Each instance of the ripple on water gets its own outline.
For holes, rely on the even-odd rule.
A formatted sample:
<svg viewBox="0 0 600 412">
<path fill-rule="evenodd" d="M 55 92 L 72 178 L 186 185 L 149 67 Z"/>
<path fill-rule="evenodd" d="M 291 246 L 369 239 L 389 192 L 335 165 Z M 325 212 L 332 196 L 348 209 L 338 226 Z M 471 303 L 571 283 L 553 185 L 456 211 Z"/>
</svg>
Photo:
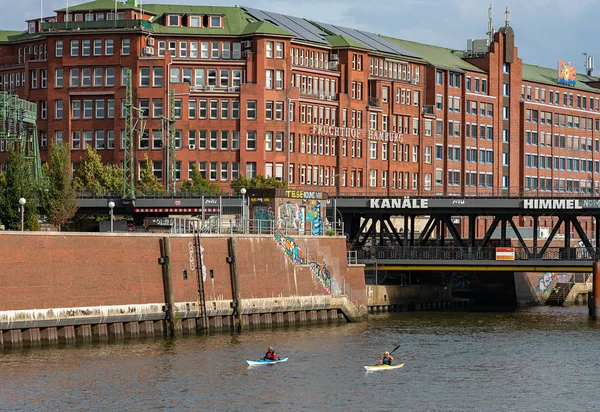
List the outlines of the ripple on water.
<svg viewBox="0 0 600 412">
<path fill-rule="evenodd" d="M 511 313 L 439 313 L 431 312 L 379 314 L 365 323 L 249 331 L 239 335 L 227 334 L 185 337 L 171 341 L 159 339 L 121 343 L 0 352 L 0 410 L 157 410 L 345 410 L 387 411 L 392 409 L 437 411 L 460 410 L 599 410 L 600 400 L 597 389 L 600 385 L 600 327 L 588 322 L 586 308 L 542 308 Z M 384 351 L 398 346 L 395 359 L 407 362 L 402 369 L 378 373 L 366 373 L 362 365 L 374 363 Z M 271 344 L 279 354 L 291 356 L 287 363 L 261 367 L 248 367 L 245 360 L 261 356 Z"/>
</svg>

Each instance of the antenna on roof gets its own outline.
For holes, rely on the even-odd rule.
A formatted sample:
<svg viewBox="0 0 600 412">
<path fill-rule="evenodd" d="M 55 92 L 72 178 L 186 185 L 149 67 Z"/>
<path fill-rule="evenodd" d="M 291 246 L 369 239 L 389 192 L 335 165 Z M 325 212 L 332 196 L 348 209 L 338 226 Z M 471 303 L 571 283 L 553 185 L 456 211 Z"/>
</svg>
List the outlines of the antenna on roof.
<svg viewBox="0 0 600 412">
<path fill-rule="evenodd" d="M 488 9 L 488 32 L 485 34 L 488 34 L 489 38 L 489 39 L 490 44 L 493 40 L 494 31 L 494 27 L 492 25 L 492 5 L 491 3 Z"/>
<path fill-rule="evenodd" d="M 508 27 L 510 23 L 510 13 L 508 9 L 508 7 L 507 6 L 504 14 L 505 20 L 505 26 Z"/>
<path fill-rule="evenodd" d="M 594 69 L 594 57 L 592 56 L 588 56 L 588 54 L 586 53 L 582 53 L 585 57 L 585 64 L 586 74 L 589 76 L 591 76 Z"/>
</svg>

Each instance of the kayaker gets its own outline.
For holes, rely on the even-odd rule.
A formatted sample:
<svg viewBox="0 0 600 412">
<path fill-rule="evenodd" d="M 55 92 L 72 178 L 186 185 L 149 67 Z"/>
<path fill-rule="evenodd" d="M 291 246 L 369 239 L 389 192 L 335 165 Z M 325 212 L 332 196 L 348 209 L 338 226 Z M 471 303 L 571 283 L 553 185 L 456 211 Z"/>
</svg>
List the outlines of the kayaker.
<svg viewBox="0 0 600 412">
<path fill-rule="evenodd" d="M 273 360 L 279 360 L 279 359 L 274 351 L 275 350 L 271 347 L 269 347 L 264 357 L 264 359 Z"/>
<path fill-rule="evenodd" d="M 377 363 L 377 365 L 392 365 L 393 358 L 388 351 L 385 351 L 383 356 Z"/>
</svg>

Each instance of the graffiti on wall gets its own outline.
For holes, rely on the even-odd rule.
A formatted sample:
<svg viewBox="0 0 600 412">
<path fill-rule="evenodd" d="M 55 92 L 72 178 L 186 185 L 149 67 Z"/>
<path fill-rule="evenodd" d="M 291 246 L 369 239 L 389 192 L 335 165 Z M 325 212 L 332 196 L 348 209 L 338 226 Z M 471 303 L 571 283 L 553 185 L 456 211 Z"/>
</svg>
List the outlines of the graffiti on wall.
<svg viewBox="0 0 600 412">
<path fill-rule="evenodd" d="M 300 225 L 300 213 L 298 205 L 290 203 L 286 203 L 279 206 L 277 226 L 279 230 L 286 230 L 295 231 L 299 229 Z"/>
<path fill-rule="evenodd" d="M 309 201 L 307 205 L 308 207 L 308 212 L 306 217 L 306 221 L 311 223 L 311 235 L 321 235 L 323 230 L 323 223 L 321 215 L 321 211 L 322 201 Z"/>
<path fill-rule="evenodd" d="M 550 287 L 554 281 L 554 274 L 549 272 L 545 272 L 540 276 L 536 292 L 539 294 L 543 294 L 547 291 L 548 291 Z"/>
<path fill-rule="evenodd" d="M 341 294 L 341 289 L 327 267 L 325 259 L 320 263 L 315 259 L 307 259 L 305 251 L 297 245 L 296 241 L 292 237 L 279 235 L 274 236 L 277 242 L 283 249 L 292 262 L 296 264 L 308 264 L 311 270 L 313 277 L 320 282 L 323 287 L 326 294 Z"/>
<path fill-rule="evenodd" d="M 472 273 L 453 273 L 450 279 L 452 286 L 452 290 L 471 289 L 476 289 L 481 286 L 481 282 L 477 275 Z"/>
<path fill-rule="evenodd" d="M 303 205 L 301 208 L 300 206 L 299 225 L 299 234 L 304 234 L 305 232 L 306 209 Z"/>
</svg>

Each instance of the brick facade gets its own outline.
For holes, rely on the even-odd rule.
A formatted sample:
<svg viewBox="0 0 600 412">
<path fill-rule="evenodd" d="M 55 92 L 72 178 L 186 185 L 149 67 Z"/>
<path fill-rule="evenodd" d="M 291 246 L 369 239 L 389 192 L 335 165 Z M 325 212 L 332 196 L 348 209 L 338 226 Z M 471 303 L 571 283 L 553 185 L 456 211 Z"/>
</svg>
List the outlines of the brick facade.
<svg viewBox="0 0 600 412">
<path fill-rule="evenodd" d="M 172 6 L 148 5 L 142 13 L 133 0 L 119 5 L 119 16 L 110 28 L 114 2 L 100 0 L 71 8 L 67 24 L 66 10 L 58 10 L 55 17 L 31 24 L 30 32 L 0 36 L 0 88 L 37 103 L 42 160 L 46 160 L 48 141 L 58 138 L 71 147 L 74 166 L 80 161 L 87 144 L 96 147 L 105 162 L 123 163 L 121 136 L 125 122 L 121 114 L 125 92 L 123 70 L 131 69 L 133 81 L 133 104 L 143 109 L 141 123 L 145 132 L 135 135 L 136 174 L 146 155 L 164 183 L 168 172 L 164 117 L 169 115 L 170 91 L 176 93 L 177 179 L 180 184 L 195 164 L 206 178 L 229 190 L 230 181 L 240 176 L 270 175 L 289 182 L 288 186 L 337 194 L 404 195 L 513 194 L 541 190 L 546 193 L 597 193 L 600 155 L 599 132 L 599 79 L 581 74 L 575 87 L 558 84 L 556 71 L 524 64 L 518 55 L 513 28 L 506 26 L 490 36 L 487 52 L 472 54 L 383 37 L 387 43 L 376 48 L 316 23 L 301 20 L 320 36 L 320 41 L 309 41 L 256 11 L 235 7 Z M 395 44 L 401 51 L 391 54 L 388 44 Z M 7 148 L 1 145 L 0 162 Z"/>
</svg>

